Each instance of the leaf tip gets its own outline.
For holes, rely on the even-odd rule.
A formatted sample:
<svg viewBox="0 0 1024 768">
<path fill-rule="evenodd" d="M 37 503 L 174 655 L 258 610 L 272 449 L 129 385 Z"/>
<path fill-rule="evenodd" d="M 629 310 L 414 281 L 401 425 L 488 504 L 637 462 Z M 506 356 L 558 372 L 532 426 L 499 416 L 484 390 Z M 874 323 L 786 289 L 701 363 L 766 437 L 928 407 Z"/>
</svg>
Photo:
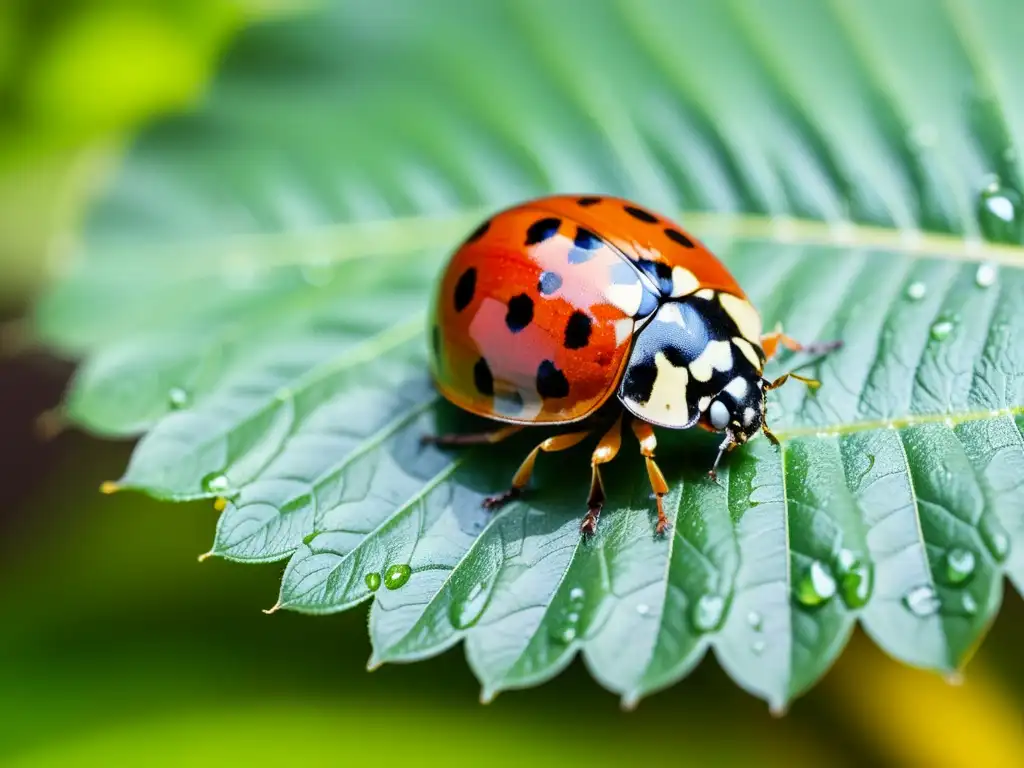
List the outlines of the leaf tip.
<svg viewBox="0 0 1024 768">
<path fill-rule="evenodd" d="M 201 554 L 197 557 L 197 561 L 201 563 L 210 558 L 214 556 L 214 550 L 209 551 Z"/>
<path fill-rule="evenodd" d="M 769 712 L 772 717 L 778 719 L 784 717 L 788 714 L 788 704 L 780 702 L 776 702 L 769 705 Z"/>
<path fill-rule="evenodd" d="M 961 670 L 957 670 L 944 675 L 944 679 L 947 684 L 951 686 L 958 687 L 963 685 L 965 681 L 964 675 Z"/>
<path fill-rule="evenodd" d="M 481 705 L 487 705 L 493 702 L 498 694 L 498 690 L 491 688 L 483 688 L 479 696 L 479 701 Z"/>
<path fill-rule="evenodd" d="M 620 700 L 620 709 L 625 712 L 631 712 L 635 711 L 639 704 L 640 700 L 640 695 L 635 691 L 623 695 Z"/>
<path fill-rule="evenodd" d="M 121 490 L 121 486 L 115 481 L 104 481 L 99 487 L 100 493 L 107 495 L 113 494 Z"/>
<path fill-rule="evenodd" d="M 214 510 L 218 512 L 222 512 L 226 509 L 227 505 L 227 499 L 223 497 L 217 497 L 214 499 L 213 506 Z"/>
<path fill-rule="evenodd" d="M 367 672 L 373 672 L 380 668 L 385 663 L 380 659 L 373 655 L 372 654 L 367 662 L 366 667 Z"/>
<path fill-rule="evenodd" d="M 271 608 L 267 609 L 263 609 L 262 612 L 267 615 L 274 614 L 282 607 L 282 603 L 279 599 Z"/>
<path fill-rule="evenodd" d="M 63 433 L 69 425 L 61 405 L 44 411 L 37 416 L 33 424 L 33 431 L 37 440 L 41 442 L 49 442 Z"/>
</svg>

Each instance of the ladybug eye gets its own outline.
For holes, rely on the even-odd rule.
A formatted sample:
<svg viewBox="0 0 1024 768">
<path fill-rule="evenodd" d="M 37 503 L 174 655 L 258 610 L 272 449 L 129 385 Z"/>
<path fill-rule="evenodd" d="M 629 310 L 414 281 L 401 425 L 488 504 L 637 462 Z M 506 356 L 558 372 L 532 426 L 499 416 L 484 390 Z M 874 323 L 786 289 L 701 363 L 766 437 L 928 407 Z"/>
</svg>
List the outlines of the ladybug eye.
<svg viewBox="0 0 1024 768">
<path fill-rule="evenodd" d="M 712 426 L 716 429 L 721 430 L 725 429 L 729 421 L 729 411 L 725 404 L 718 400 L 711 404 L 709 412 L 710 419 Z"/>
</svg>

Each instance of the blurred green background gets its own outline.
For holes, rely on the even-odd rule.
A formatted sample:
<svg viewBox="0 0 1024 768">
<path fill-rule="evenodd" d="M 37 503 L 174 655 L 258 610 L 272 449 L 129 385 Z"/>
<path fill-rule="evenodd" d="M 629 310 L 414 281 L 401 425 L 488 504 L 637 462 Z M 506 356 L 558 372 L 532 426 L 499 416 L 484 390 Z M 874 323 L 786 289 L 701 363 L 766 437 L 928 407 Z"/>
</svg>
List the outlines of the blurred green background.
<svg viewBox="0 0 1024 768">
<path fill-rule="evenodd" d="M 217 514 L 207 505 L 165 505 L 134 496 L 100 497 L 97 482 L 120 475 L 131 448 L 69 431 L 55 436 L 54 420 L 37 418 L 57 403 L 71 367 L 31 348 L 18 321 L 45 280 L 54 254 L 133 131 L 147 120 L 195 104 L 236 31 L 276 14 L 302 13 L 301 3 L 231 0 L 111 1 L 107 0 L 10 0 L 0 5 L 0 319 L 0 587 L 5 609 L 0 620 L 0 765 L 257 765 L 312 761 L 359 765 L 513 765 L 833 765 L 1010 766 L 1024 755 L 1024 664 L 1019 651 L 1024 603 L 1008 589 L 1001 617 L 959 682 L 898 666 L 860 634 L 823 682 L 779 720 L 729 681 L 710 658 L 688 680 L 627 713 L 576 664 L 552 683 L 480 706 L 477 685 L 457 648 L 435 660 L 368 673 L 364 607 L 329 619 L 259 612 L 273 603 L 283 565 L 248 568 L 215 560 L 199 565 L 195 556 L 208 549 Z"/>
</svg>

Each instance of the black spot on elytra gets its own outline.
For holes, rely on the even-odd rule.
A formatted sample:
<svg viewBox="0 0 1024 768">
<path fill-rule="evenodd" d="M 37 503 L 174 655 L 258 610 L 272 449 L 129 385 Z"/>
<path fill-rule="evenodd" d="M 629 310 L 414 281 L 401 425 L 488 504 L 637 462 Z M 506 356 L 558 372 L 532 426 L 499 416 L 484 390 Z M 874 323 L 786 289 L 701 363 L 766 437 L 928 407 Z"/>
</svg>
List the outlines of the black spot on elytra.
<svg viewBox="0 0 1024 768">
<path fill-rule="evenodd" d="M 594 233 L 580 226 L 574 239 L 574 247 L 569 251 L 568 258 L 569 263 L 574 264 L 582 263 L 590 260 L 596 253 L 602 243 L 601 239 Z"/>
<path fill-rule="evenodd" d="M 625 206 L 624 209 L 629 215 L 641 221 L 648 223 L 655 223 L 659 219 L 650 213 L 642 209 L 632 206 Z"/>
<path fill-rule="evenodd" d="M 592 206 L 600 202 L 601 198 L 592 196 L 590 197 L 582 197 L 577 199 L 577 204 L 583 207 L 587 207 Z"/>
<path fill-rule="evenodd" d="M 569 393 L 569 384 L 563 372 L 556 367 L 552 361 L 546 360 L 539 365 L 536 380 L 537 393 L 543 398 L 550 399 L 565 398 Z"/>
<path fill-rule="evenodd" d="M 475 293 L 476 281 L 476 268 L 470 267 L 460 276 L 455 287 L 454 294 L 454 304 L 456 311 L 462 312 L 471 302 Z"/>
<path fill-rule="evenodd" d="M 688 248 L 693 248 L 694 244 L 692 240 L 680 231 L 672 228 L 665 228 L 665 235 L 670 239 L 682 246 Z"/>
<path fill-rule="evenodd" d="M 485 221 L 467 238 L 466 243 L 472 243 L 484 236 L 488 230 L 491 222 L 488 220 Z"/>
<path fill-rule="evenodd" d="M 544 241 L 553 236 L 559 229 L 561 222 L 559 218 L 544 218 L 533 223 L 527 230 L 525 243 L 527 246 L 536 244 Z"/>
<path fill-rule="evenodd" d="M 487 362 L 484 358 L 480 358 L 474 366 L 473 373 L 475 386 L 480 393 L 487 396 L 493 396 L 494 393 L 492 373 Z"/>
<path fill-rule="evenodd" d="M 545 296 L 550 295 L 557 291 L 562 286 L 562 278 L 557 274 L 553 272 L 543 272 L 540 277 L 538 284 L 538 291 Z"/>
<path fill-rule="evenodd" d="M 657 368 L 653 362 L 648 362 L 633 364 L 628 367 L 622 385 L 622 392 L 624 397 L 642 404 L 649 401 L 657 375 Z"/>
<path fill-rule="evenodd" d="M 505 320 L 507 326 L 511 332 L 516 333 L 524 329 L 533 320 L 534 305 L 532 300 L 527 294 L 520 294 L 508 300 L 508 308 Z"/>
<path fill-rule="evenodd" d="M 592 322 L 590 317 L 581 311 L 575 311 L 570 317 L 565 328 L 564 341 L 564 346 L 569 349 L 580 349 L 588 345 L 592 329 Z"/>
</svg>

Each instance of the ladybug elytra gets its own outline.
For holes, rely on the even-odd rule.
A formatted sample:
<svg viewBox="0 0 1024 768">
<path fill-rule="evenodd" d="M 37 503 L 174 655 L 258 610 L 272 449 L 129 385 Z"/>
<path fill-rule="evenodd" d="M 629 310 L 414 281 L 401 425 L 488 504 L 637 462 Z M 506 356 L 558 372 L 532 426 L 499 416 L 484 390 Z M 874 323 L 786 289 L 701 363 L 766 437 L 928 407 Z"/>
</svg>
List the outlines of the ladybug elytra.
<svg viewBox="0 0 1024 768">
<path fill-rule="evenodd" d="M 620 451 L 622 419 L 628 420 L 639 442 L 657 502 L 659 534 L 669 525 L 661 502 L 669 487 L 655 461 L 656 439 L 653 426 L 681 429 L 697 426 L 725 435 L 709 474 L 713 478 L 723 454 L 761 431 L 774 443 L 778 442 L 765 422 L 766 394 L 792 376 L 816 387 L 817 382 L 790 373 L 771 382 L 763 377 L 764 366 L 781 345 L 795 351 L 821 352 L 838 347 L 838 343 L 805 347 L 780 331 L 763 334 L 761 318 L 731 274 L 703 244 L 668 220 L 628 200 L 604 196 L 553 196 L 527 202 L 501 212 L 482 224 L 453 254 L 438 285 L 431 315 L 431 370 L 439 391 L 455 406 L 506 425 L 487 434 L 430 436 L 429 441 L 449 445 L 497 442 L 530 425 L 580 424 L 580 429 L 543 440 L 524 460 L 507 491 L 484 502 L 493 508 L 520 494 L 528 483 L 537 455 L 575 446 L 597 429 L 605 430 L 591 457 L 592 480 L 582 532 L 593 534 L 605 498 L 600 468 Z M 610 426 L 596 421 L 610 410 L 602 407 L 614 394 L 621 405 Z"/>
</svg>

